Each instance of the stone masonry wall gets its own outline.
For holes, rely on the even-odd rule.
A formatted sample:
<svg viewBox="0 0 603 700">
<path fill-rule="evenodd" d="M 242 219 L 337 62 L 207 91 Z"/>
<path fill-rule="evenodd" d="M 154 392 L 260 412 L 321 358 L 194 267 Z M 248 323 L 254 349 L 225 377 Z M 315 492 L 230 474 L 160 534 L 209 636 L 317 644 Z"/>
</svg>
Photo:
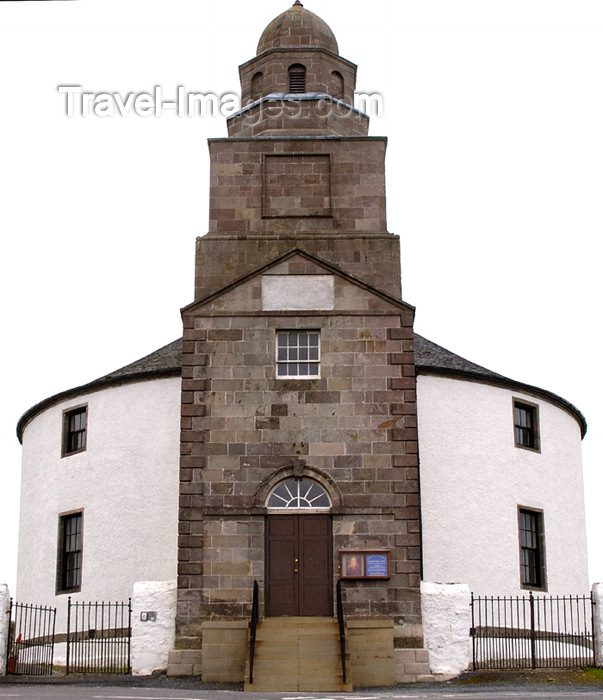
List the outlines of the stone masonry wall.
<svg viewBox="0 0 603 700">
<path fill-rule="evenodd" d="M 241 99 L 243 106 L 258 96 L 252 95 L 252 77 L 259 72 L 263 74 L 261 96 L 273 93 L 289 93 L 288 67 L 298 62 L 306 67 L 306 92 L 315 92 L 333 95 L 332 72 L 337 70 L 343 78 L 343 99 L 349 104 L 353 104 L 356 75 L 356 65 L 324 49 L 313 48 L 296 50 L 286 49 L 274 49 L 252 59 L 239 68 L 242 92 Z"/>
<path fill-rule="evenodd" d="M 386 232 L 385 185 L 384 161 L 387 139 L 374 137 L 336 137 L 330 138 L 292 137 L 277 139 L 248 138 L 234 139 L 211 139 L 209 143 L 211 164 L 210 209 L 209 233 L 246 235 L 268 233 L 281 235 L 286 232 L 339 232 L 345 239 L 351 234 L 381 234 Z M 297 211 L 292 214 L 289 222 L 264 218 L 264 160 L 266 155 L 328 155 L 330 160 L 331 211 L 330 217 L 313 217 L 310 204 L 307 217 L 301 217 Z M 303 202 L 306 184 L 313 185 L 311 175 L 301 180 L 297 180 L 294 168 L 280 183 L 294 201 Z"/>
<path fill-rule="evenodd" d="M 197 266 L 196 281 L 197 299 L 201 299 L 220 289 L 244 274 L 251 273 L 267 261 L 297 249 L 316 255 L 373 286 L 399 299 L 401 294 L 399 247 L 399 237 L 389 234 L 365 236 L 349 236 L 342 238 L 331 235 L 305 235 L 301 233 L 293 237 L 288 235 L 281 238 L 272 236 L 260 236 L 247 240 L 244 245 L 235 237 L 205 237 L 197 239 Z"/>
<path fill-rule="evenodd" d="M 195 299 L 200 300 L 290 251 L 300 249 L 331 263 L 349 274 L 398 299 L 401 295 L 399 238 L 387 232 L 384 164 L 387 139 L 370 137 L 297 138 L 246 138 L 210 140 L 211 173 L 209 234 L 197 240 L 195 284 Z M 271 172 L 280 158 L 288 164 L 288 172 Z M 314 160 L 318 171 L 308 170 L 307 165 Z"/>
<path fill-rule="evenodd" d="M 369 117 L 354 108 L 354 107 L 323 96 L 275 96 L 261 100 L 230 118 L 228 122 L 229 137 L 275 136 L 314 136 L 318 135 L 333 136 L 366 136 L 368 132 Z"/>
<path fill-rule="evenodd" d="M 262 584 L 264 560 L 264 500 L 267 481 L 297 459 L 304 461 L 307 475 L 330 483 L 334 499 L 334 582 L 337 575 L 337 553 L 340 548 L 390 548 L 392 578 L 388 581 L 345 581 L 344 589 L 346 613 L 351 616 L 384 616 L 395 620 L 399 635 L 414 636 L 420 623 L 420 559 L 415 380 L 411 308 L 385 301 L 336 276 L 335 299 L 361 311 L 303 312 L 260 312 L 261 279 L 259 275 L 229 293 L 185 310 L 184 321 L 179 563 L 177 635 L 184 646 L 200 636 L 203 619 L 235 619 L 249 614 L 253 578 Z M 308 380 L 275 379 L 275 330 L 319 329 L 321 334 L 321 378 Z M 293 274 L 315 274 L 318 266 L 292 261 L 281 266 Z"/>
</svg>

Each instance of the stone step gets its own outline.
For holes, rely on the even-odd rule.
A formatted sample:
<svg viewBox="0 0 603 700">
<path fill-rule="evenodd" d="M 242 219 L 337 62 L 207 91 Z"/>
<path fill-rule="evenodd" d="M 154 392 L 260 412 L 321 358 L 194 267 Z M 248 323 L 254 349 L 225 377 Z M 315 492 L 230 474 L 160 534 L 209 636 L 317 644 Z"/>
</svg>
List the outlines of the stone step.
<svg viewBox="0 0 603 700">
<path fill-rule="evenodd" d="M 188 650 L 169 650 L 168 659 L 167 676 L 182 676 L 201 675 L 202 671 L 202 653 L 200 649 L 194 649 Z"/>
<path fill-rule="evenodd" d="M 342 683 L 342 676 L 338 626 L 336 621 L 331 618 L 304 617 L 300 618 L 285 617 L 283 618 L 268 618 L 258 624 L 256 635 L 256 648 L 254 660 L 254 682 L 249 684 L 249 657 L 247 662 L 245 690 L 259 692 L 284 691 L 348 692 L 353 690 L 352 683 Z"/>
</svg>

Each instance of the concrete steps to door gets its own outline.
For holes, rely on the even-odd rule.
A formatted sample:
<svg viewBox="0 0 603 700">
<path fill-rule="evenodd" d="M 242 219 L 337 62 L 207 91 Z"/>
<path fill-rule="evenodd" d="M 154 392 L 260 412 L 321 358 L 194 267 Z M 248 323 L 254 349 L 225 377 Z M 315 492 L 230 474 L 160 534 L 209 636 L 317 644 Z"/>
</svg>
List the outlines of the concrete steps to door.
<svg viewBox="0 0 603 700">
<path fill-rule="evenodd" d="M 338 624 L 333 618 L 323 617 L 281 617 L 266 619 L 257 625 L 253 681 L 249 684 L 249 654 L 247 660 L 245 690 L 262 692 L 275 691 L 321 691 L 332 692 L 353 690 L 352 682 L 343 683 Z M 349 668 L 348 659 L 345 666 Z"/>
</svg>

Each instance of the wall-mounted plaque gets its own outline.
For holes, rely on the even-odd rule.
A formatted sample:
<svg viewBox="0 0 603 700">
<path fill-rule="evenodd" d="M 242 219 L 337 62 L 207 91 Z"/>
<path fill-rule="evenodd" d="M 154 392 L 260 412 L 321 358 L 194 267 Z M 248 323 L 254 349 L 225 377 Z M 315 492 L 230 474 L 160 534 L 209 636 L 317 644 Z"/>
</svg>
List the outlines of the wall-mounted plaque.
<svg viewBox="0 0 603 700">
<path fill-rule="evenodd" d="M 385 578 L 389 577 L 389 557 L 388 553 L 367 553 L 365 556 L 365 566 L 366 576 L 370 578 Z"/>
<path fill-rule="evenodd" d="M 342 578 L 360 578 L 364 577 L 364 555 L 361 553 L 341 553 L 341 565 L 340 569 Z"/>
<path fill-rule="evenodd" d="M 386 579 L 390 577 L 390 555 L 388 550 L 365 550 L 361 551 L 353 550 L 342 551 L 340 553 L 340 578 L 353 579 Z"/>
</svg>

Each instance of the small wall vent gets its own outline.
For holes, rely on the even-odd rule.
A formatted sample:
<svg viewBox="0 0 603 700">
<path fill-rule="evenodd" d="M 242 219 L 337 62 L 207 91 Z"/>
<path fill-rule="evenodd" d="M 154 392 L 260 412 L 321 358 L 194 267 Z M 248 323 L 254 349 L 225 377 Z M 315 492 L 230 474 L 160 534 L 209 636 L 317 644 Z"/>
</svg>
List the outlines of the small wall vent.
<svg viewBox="0 0 603 700">
<path fill-rule="evenodd" d="M 294 64 L 289 69 L 289 93 L 299 94 L 306 92 L 306 70 L 304 66 L 300 64 Z"/>
</svg>

